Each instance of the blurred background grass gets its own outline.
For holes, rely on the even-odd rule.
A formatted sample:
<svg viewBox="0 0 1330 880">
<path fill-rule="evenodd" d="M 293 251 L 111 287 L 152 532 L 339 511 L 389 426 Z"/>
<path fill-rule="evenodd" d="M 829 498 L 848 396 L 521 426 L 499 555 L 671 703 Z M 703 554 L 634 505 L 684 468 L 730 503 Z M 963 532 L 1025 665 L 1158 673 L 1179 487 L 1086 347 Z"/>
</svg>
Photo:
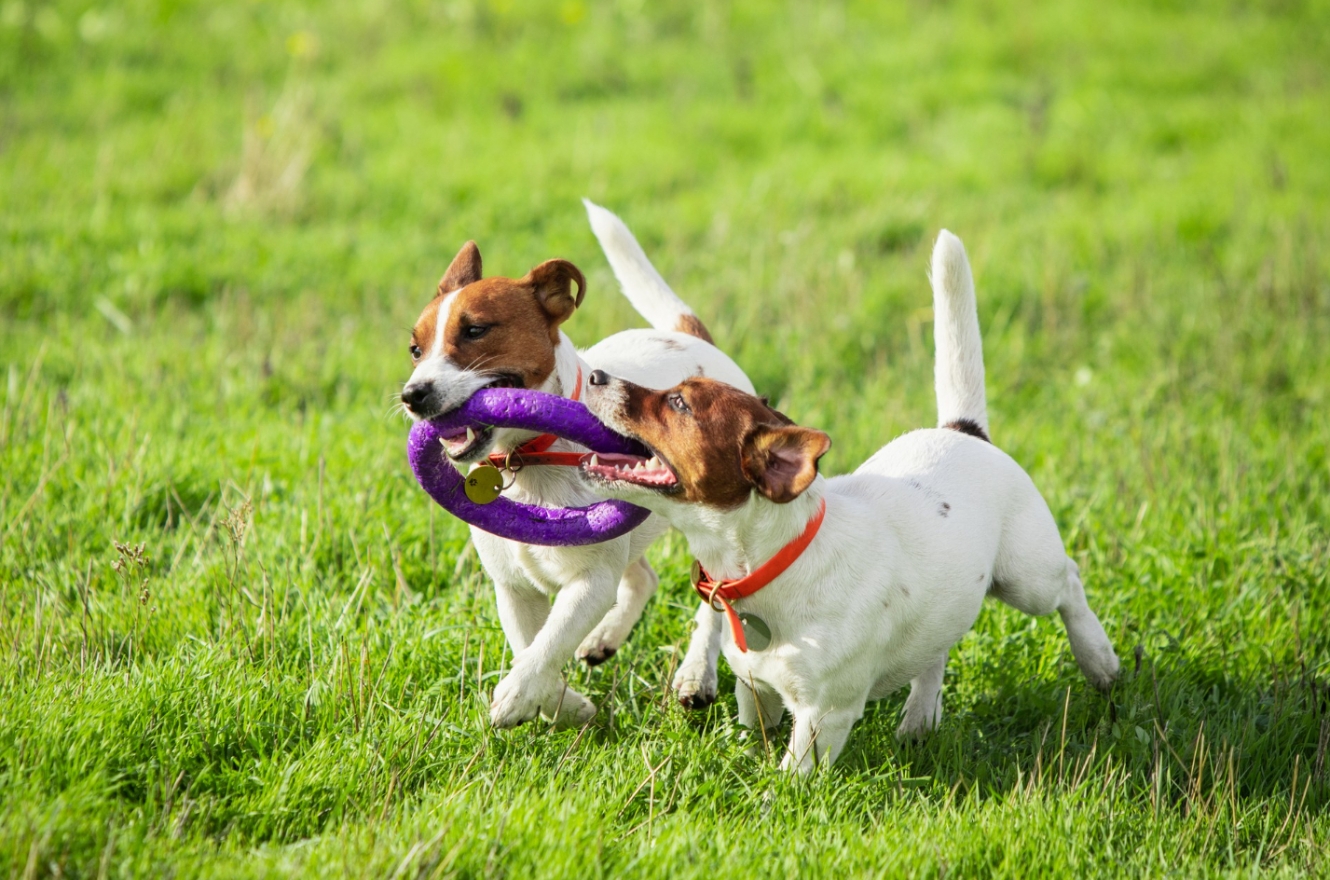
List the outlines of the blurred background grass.
<svg viewBox="0 0 1330 880">
<path fill-rule="evenodd" d="M 730 874 L 758 863 L 789 872 L 1133 873 L 1318 870 L 1325 855 L 1330 658 L 1326 558 L 1330 297 L 1330 8 L 1323 2 L 944 4 L 350 3 L 0 2 L 0 566 L 1 570 L 0 855 L 14 874 L 512 872 Z M 964 238 L 977 274 L 994 434 L 1043 487 L 1130 674 L 1109 702 L 1085 691 L 1057 626 L 992 608 L 952 656 L 944 732 L 920 750 L 891 743 L 895 700 L 869 712 L 839 770 L 808 788 L 790 787 L 741 754 L 724 702 L 700 723 L 666 706 L 671 646 L 687 637 L 686 550 L 672 537 L 652 552 L 664 588 L 629 646 L 605 671 L 569 671 L 604 707 L 588 734 L 490 733 L 483 710 L 504 654 L 489 591 L 460 526 L 430 505 L 408 475 L 390 400 L 408 374 L 407 331 L 457 247 L 476 238 L 490 273 L 517 275 L 550 256 L 568 257 L 589 273 L 590 296 L 566 330 L 582 345 L 640 321 L 622 300 L 583 218 L 583 195 L 620 212 L 665 275 L 778 406 L 835 437 L 827 471 L 846 472 L 892 435 L 933 419 L 927 252 L 939 227 Z"/>
</svg>

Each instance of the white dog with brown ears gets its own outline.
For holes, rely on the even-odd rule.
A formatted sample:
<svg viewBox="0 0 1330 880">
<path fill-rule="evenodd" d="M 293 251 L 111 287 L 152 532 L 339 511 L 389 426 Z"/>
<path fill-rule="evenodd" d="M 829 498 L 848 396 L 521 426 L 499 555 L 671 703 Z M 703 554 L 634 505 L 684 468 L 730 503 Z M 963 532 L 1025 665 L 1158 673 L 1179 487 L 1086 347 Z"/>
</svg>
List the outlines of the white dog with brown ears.
<svg viewBox="0 0 1330 880">
<path fill-rule="evenodd" d="M 982 349 L 970 269 L 960 240 L 943 230 L 934 249 L 931 274 L 934 295 L 939 428 L 912 431 L 886 445 L 852 474 L 828 479 L 817 474 L 817 461 L 831 445 L 826 433 L 796 425 L 752 395 L 707 378 L 691 379 L 662 392 L 599 372 L 591 374 L 587 405 L 607 425 L 646 444 L 654 455 L 644 463 L 627 456 L 603 457 L 582 467 L 587 480 L 607 494 L 650 508 L 683 532 L 700 564 L 694 575 L 704 599 L 693 644 L 675 682 L 682 697 L 698 696 L 720 643 L 735 674 L 740 724 L 771 730 L 789 709 L 794 727 L 782 766 L 802 773 L 837 758 L 866 703 L 911 683 L 898 735 L 916 737 L 936 728 L 941 716 L 941 687 L 949 650 L 972 626 L 987 594 L 1034 616 L 1059 611 L 1078 665 L 1094 686 L 1109 688 L 1120 664 L 1098 619 L 1088 606 L 1076 564 L 1067 556 L 1048 506 L 1022 468 L 988 440 Z"/>
<path fill-rule="evenodd" d="M 734 362 L 713 345 L 703 324 L 657 273 L 625 225 L 614 214 L 587 201 L 590 222 L 628 299 L 655 329 L 622 331 L 580 353 L 560 328 L 582 302 L 586 282 L 580 270 L 565 260 L 546 260 L 520 279 L 482 277 L 481 256 L 474 242 L 468 242 L 455 257 L 413 328 L 410 349 L 414 369 L 400 396 L 412 418 L 429 419 L 451 412 L 484 387 L 530 388 L 577 399 L 583 393 L 586 376 L 599 367 L 648 387 L 667 388 L 690 376 L 707 375 L 751 391 L 752 384 Z M 669 524 L 653 516 L 632 532 L 604 543 L 577 547 L 534 546 L 499 537 L 472 527 L 472 538 L 483 566 L 494 581 L 500 620 L 514 656 L 511 672 L 496 686 L 491 702 L 491 723 L 500 729 L 515 726 L 540 715 L 562 726 L 581 725 L 594 717 L 596 706 L 563 683 L 562 666 L 574 654 L 593 665 L 611 657 L 621 645 L 657 587 L 657 578 L 642 554 Z M 570 467 L 532 466 L 515 473 L 508 498 L 545 507 L 581 507 L 604 499 Z M 468 431 L 445 441 L 449 457 L 462 469 L 495 453 L 521 453 L 538 435 L 513 429 Z M 551 447 L 554 451 L 582 449 L 561 439 Z"/>
</svg>

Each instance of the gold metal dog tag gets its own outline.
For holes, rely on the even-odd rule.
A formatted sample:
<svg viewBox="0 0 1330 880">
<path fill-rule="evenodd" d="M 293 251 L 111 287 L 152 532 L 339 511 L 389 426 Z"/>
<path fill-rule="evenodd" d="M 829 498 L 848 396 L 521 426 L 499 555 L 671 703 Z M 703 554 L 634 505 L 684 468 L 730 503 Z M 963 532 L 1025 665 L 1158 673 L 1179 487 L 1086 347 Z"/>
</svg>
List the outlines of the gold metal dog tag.
<svg viewBox="0 0 1330 880">
<path fill-rule="evenodd" d="M 748 613 L 740 613 L 739 618 L 742 625 L 748 649 L 752 651 L 762 651 L 771 644 L 772 636 L 769 626 L 758 616 Z"/>
<path fill-rule="evenodd" d="M 695 559 L 692 564 L 690 574 L 691 584 L 695 587 L 701 582 L 703 575 L 702 568 L 699 561 Z"/>
<path fill-rule="evenodd" d="M 499 469 L 489 464 L 481 464 L 469 472 L 465 479 L 464 490 L 467 497 L 474 503 L 483 505 L 491 503 L 500 496 L 503 486 L 503 478 Z"/>
</svg>

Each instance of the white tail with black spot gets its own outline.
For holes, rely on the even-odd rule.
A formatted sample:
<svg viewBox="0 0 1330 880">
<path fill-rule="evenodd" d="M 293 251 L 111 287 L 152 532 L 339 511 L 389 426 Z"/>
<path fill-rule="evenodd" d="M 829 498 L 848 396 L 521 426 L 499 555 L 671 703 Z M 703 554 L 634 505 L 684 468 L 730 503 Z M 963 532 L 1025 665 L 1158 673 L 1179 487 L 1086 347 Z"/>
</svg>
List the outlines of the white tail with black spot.
<svg viewBox="0 0 1330 880">
<path fill-rule="evenodd" d="M 973 278 L 962 241 L 946 229 L 939 234 L 932 255 L 930 277 L 934 296 L 935 380 L 939 425 L 973 433 L 971 426 L 977 427 L 985 440 L 988 436 L 984 365 Z"/>
</svg>

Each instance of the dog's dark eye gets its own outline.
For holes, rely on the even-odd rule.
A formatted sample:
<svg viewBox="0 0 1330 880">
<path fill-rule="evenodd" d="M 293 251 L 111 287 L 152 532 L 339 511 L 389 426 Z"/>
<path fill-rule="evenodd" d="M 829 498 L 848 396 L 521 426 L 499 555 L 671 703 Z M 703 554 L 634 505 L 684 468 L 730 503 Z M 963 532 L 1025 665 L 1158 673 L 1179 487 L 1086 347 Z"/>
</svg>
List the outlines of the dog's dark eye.
<svg viewBox="0 0 1330 880">
<path fill-rule="evenodd" d="M 687 414 L 691 412 L 690 408 L 683 398 L 681 394 L 673 393 L 668 396 L 668 402 L 672 409 L 682 414 Z"/>
<path fill-rule="evenodd" d="M 463 331 L 463 335 L 465 339 L 472 340 L 478 339 L 482 337 L 490 330 L 492 325 L 472 325 L 467 327 Z"/>
<path fill-rule="evenodd" d="M 422 355 L 422 351 L 419 346 L 413 343 L 409 347 L 410 354 L 413 360 L 419 360 Z"/>
</svg>

